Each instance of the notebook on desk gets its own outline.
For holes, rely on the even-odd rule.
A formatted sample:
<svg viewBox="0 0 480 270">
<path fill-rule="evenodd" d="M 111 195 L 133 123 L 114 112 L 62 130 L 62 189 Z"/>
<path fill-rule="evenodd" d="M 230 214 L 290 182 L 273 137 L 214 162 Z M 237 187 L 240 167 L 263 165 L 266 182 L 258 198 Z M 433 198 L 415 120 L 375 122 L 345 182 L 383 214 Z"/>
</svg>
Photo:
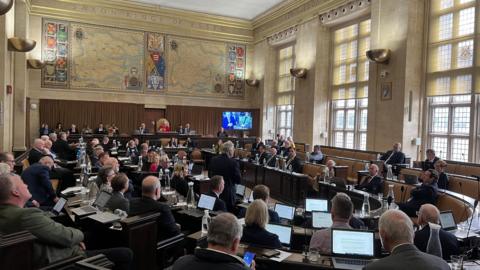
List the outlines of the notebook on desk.
<svg viewBox="0 0 480 270">
<path fill-rule="evenodd" d="M 84 216 L 94 214 L 100 209 L 104 208 L 107 203 L 110 199 L 111 198 L 111 194 L 105 191 L 102 191 L 91 206 L 89 205 L 77 208 L 71 210 L 75 215 L 80 216 Z"/>
<path fill-rule="evenodd" d="M 362 269 L 366 265 L 374 258 L 374 232 L 361 230 L 341 229 L 331 228 L 331 237 L 332 259 L 334 268 L 358 270 Z"/>
</svg>

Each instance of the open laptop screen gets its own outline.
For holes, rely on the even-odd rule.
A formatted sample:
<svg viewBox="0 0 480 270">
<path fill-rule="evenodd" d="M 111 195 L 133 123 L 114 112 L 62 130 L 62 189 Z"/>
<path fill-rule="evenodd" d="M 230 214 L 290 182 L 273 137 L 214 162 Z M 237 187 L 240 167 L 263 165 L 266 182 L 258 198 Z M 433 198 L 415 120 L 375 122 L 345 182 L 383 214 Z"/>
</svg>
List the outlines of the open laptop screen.
<svg viewBox="0 0 480 270">
<path fill-rule="evenodd" d="M 201 194 L 200 199 L 199 197 L 198 208 L 213 210 L 216 198 L 212 196 L 204 195 L 206 194 Z"/>
<path fill-rule="evenodd" d="M 305 204 L 305 210 L 306 212 L 319 211 L 328 211 L 328 201 L 324 199 L 317 199 L 307 198 Z"/>
<path fill-rule="evenodd" d="M 374 232 L 372 231 L 349 230 L 343 229 L 335 229 L 333 227 L 331 231 L 332 235 L 332 255 L 351 256 L 374 257 Z"/>
<path fill-rule="evenodd" d="M 107 192 L 103 191 L 102 191 L 97 198 L 94 203 L 94 206 L 97 206 L 101 208 L 105 207 L 105 206 L 110 199 L 111 198 L 111 194 Z"/>
<path fill-rule="evenodd" d="M 293 220 L 295 211 L 295 207 L 290 206 L 278 203 L 276 203 L 275 206 L 274 210 L 279 216 L 281 218 L 289 220 Z"/>
<path fill-rule="evenodd" d="M 323 211 L 313 211 L 312 214 L 312 227 L 315 228 L 328 228 L 332 226 L 333 222 L 331 217 L 331 213 Z"/>
<path fill-rule="evenodd" d="M 455 229 L 456 227 L 456 225 L 453 214 L 451 211 L 447 211 L 445 212 L 441 212 L 440 215 L 440 221 L 441 225 L 444 230 Z"/>
<path fill-rule="evenodd" d="M 266 230 L 270 232 L 271 233 L 276 234 L 279 238 L 280 242 L 285 245 L 290 245 L 292 232 L 292 227 L 283 225 L 273 224 L 266 224 Z"/>
<path fill-rule="evenodd" d="M 66 199 L 61 197 L 54 206 L 52 210 L 54 213 L 58 213 L 57 214 L 61 212 L 63 208 L 67 201 Z"/>
<path fill-rule="evenodd" d="M 239 197 L 243 197 L 244 196 L 246 187 L 243 185 L 237 184 L 236 187 L 236 195 L 241 196 Z"/>
</svg>

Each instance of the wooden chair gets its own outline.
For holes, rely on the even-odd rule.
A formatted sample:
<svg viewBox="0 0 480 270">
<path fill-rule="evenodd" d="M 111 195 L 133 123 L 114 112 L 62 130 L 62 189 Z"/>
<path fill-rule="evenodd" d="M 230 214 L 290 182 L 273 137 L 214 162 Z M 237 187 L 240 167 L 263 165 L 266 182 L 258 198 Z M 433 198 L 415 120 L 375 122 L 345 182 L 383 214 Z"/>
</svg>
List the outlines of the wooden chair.
<svg viewBox="0 0 480 270">
<path fill-rule="evenodd" d="M 205 160 L 203 159 L 201 151 L 198 149 L 194 149 L 191 154 L 191 159 L 194 163 L 195 164 L 204 164 L 205 162 Z"/>
<path fill-rule="evenodd" d="M 27 231 L 22 231 L 20 232 L 14 233 L 0 236 L 0 260 L 2 269 L 26 269 L 24 270 L 34 269 L 33 254 L 33 247 L 36 237 L 31 234 Z"/>
<path fill-rule="evenodd" d="M 175 260 L 184 255 L 184 251 L 183 250 L 185 242 L 185 234 L 179 234 L 179 235 L 166 239 L 157 243 L 157 264 L 159 269 L 164 269 L 172 265 Z"/>
<path fill-rule="evenodd" d="M 183 158 L 189 156 L 186 154 L 188 153 L 183 150 L 181 150 L 177 152 L 177 157 L 178 155 L 179 160 L 183 160 Z"/>
<path fill-rule="evenodd" d="M 59 179 L 50 179 L 50 181 L 55 192 L 56 190 L 57 192 L 57 190 L 59 183 Z"/>
</svg>

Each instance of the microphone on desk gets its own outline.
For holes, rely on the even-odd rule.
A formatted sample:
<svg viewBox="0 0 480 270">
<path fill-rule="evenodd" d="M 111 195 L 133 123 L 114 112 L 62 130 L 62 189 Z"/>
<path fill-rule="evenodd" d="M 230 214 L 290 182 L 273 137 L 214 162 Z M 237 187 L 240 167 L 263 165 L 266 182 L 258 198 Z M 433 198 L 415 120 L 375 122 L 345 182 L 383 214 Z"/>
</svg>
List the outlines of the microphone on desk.
<svg viewBox="0 0 480 270">
<path fill-rule="evenodd" d="M 473 215 L 475 214 L 475 210 L 478 204 L 478 199 L 476 199 L 474 203 L 472 215 L 472 218 L 471 218 L 469 226 L 467 231 L 466 238 L 467 239 L 468 239 L 471 228 L 473 221 Z"/>
<path fill-rule="evenodd" d="M 463 203 L 464 206 L 464 210 L 462 214 L 462 217 L 466 215 L 466 212 L 468 208 L 464 197 L 465 197 L 464 192 L 463 194 L 462 182 L 459 182 L 460 190 L 460 191 L 462 195 Z M 468 218 L 467 219 L 468 221 Z"/>
</svg>

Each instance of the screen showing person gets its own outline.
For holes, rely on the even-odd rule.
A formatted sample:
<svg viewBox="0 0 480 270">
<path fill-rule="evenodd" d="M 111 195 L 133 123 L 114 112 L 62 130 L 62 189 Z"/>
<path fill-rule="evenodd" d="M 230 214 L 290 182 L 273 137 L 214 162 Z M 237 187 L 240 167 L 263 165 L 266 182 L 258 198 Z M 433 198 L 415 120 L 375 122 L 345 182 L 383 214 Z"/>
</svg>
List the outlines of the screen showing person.
<svg viewBox="0 0 480 270">
<path fill-rule="evenodd" d="M 213 209 L 215 202 L 216 198 L 212 196 L 204 195 L 206 194 L 201 194 L 200 199 L 199 197 L 198 208 L 200 208 L 209 210 L 213 210 Z"/>
<path fill-rule="evenodd" d="M 370 257 L 374 257 L 374 232 L 372 231 L 347 230 L 343 229 L 336 229 L 332 228 L 332 254 L 339 255 L 349 255 Z"/>
<path fill-rule="evenodd" d="M 276 203 L 275 206 L 274 210 L 279 216 L 279 218 L 281 218 L 289 220 L 293 220 L 295 211 L 295 207 L 290 206 L 278 203 Z"/>
<path fill-rule="evenodd" d="M 235 112 L 227 111 L 222 113 L 222 126 L 224 129 L 245 130 L 252 129 L 252 123 L 253 121 L 251 112 Z"/>
<path fill-rule="evenodd" d="M 313 211 L 312 214 L 312 227 L 315 228 L 328 228 L 332 226 L 333 222 L 331 217 L 331 213 L 322 211 Z"/>
<path fill-rule="evenodd" d="M 323 199 L 317 199 L 307 198 L 306 201 L 305 206 L 305 210 L 306 212 L 319 211 L 328 211 L 328 201 Z"/>
<path fill-rule="evenodd" d="M 292 227 L 288 226 L 281 225 L 275 224 L 266 224 L 266 228 L 265 229 L 269 232 L 275 234 L 279 237 L 279 241 L 283 244 L 286 245 L 290 245 L 291 238 L 292 232 Z"/>
</svg>

